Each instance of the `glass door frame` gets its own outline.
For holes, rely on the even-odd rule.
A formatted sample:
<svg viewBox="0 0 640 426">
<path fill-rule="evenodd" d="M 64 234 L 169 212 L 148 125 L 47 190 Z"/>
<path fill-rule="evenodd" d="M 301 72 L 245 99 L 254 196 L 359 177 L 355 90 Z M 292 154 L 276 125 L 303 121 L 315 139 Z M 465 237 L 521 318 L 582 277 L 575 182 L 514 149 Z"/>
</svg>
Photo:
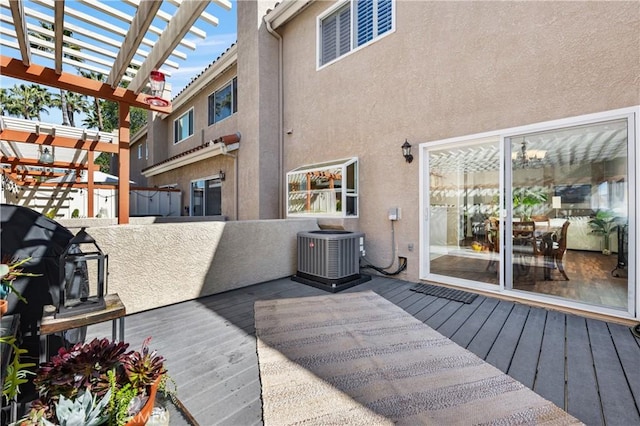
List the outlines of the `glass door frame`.
<svg viewBox="0 0 640 426">
<path fill-rule="evenodd" d="M 640 152 L 638 132 L 640 128 L 640 106 L 631 107 L 500 130 L 430 142 L 421 143 L 419 147 L 419 204 L 421 213 L 419 227 L 420 242 L 419 279 L 483 290 L 538 302 L 625 318 L 640 318 L 640 245 L 640 238 L 638 232 L 640 205 L 640 182 L 638 177 L 640 160 Z M 505 282 L 513 283 L 513 270 L 505 265 L 512 265 L 512 244 L 510 239 L 502 239 L 499 259 L 502 269 L 498 286 L 432 274 L 429 270 L 429 253 L 430 179 L 429 154 L 430 150 L 450 146 L 472 144 L 480 140 L 498 139 L 500 147 L 500 226 L 504 231 L 503 235 L 509 235 L 512 230 L 511 221 L 506 220 L 513 211 L 513 201 L 505 203 L 506 189 L 511 195 L 512 187 L 512 173 L 510 161 L 507 168 L 505 159 L 512 159 L 511 138 L 519 135 L 602 122 L 617 119 L 627 119 L 627 127 L 628 216 L 628 270 L 627 307 L 626 311 L 552 296 L 526 292 L 512 289 L 512 284 L 505 286 Z"/>
</svg>

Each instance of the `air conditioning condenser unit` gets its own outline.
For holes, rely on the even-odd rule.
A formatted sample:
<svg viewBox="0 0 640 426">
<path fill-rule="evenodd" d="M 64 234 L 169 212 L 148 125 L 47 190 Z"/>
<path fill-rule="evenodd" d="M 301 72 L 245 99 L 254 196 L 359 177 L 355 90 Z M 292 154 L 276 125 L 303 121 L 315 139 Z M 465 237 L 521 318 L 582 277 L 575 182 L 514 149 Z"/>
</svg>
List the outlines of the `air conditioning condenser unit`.
<svg viewBox="0 0 640 426">
<path fill-rule="evenodd" d="M 329 291 L 336 292 L 372 279 L 367 275 L 360 275 L 359 259 L 364 251 L 364 233 L 339 230 L 316 230 L 314 231 L 305 231 L 297 233 L 297 273 L 291 279 Z"/>
</svg>

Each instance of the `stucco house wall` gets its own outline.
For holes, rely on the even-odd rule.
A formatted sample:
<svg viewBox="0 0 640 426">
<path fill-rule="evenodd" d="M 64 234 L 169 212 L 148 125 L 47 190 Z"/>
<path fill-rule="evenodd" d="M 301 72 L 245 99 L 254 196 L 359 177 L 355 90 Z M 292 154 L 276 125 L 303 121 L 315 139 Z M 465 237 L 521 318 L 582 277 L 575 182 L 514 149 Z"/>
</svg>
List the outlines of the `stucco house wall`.
<svg viewBox="0 0 640 426">
<path fill-rule="evenodd" d="M 636 105 L 640 104 L 638 80 L 640 73 L 640 9 L 637 2 L 428 2 L 396 1 L 395 32 L 322 68 L 317 68 L 317 18 L 336 2 L 314 2 L 278 30 L 283 39 L 284 83 L 284 128 L 293 130 L 285 139 L 284 172 L 306 164 L 357 156 L 360 161 L 360 219 L 341 221 L 346 228 L 359 230 L 366 234 L 368 258 L 381 265 L 391 260 L 391 225 L 387 216 L 389 207 L 401 207 L 402 218 L 394 224 L 397 255 L 408 257 L 408 268 L 401 278 L 418 280 L 419 253 L 409 246 L 418 247 L 419 221 L 419 143 Z M 410 164 L 406 163 L 400 147 L 406 139 L 413 145 L 415 160 Z"/>
</svg>

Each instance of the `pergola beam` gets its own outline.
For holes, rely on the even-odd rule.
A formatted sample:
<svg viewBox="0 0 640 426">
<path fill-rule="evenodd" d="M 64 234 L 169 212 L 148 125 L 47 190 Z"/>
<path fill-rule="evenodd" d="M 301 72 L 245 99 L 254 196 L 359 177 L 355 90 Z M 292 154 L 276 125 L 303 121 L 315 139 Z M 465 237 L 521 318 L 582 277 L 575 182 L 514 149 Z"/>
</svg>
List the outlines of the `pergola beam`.
<svg viewBox="0 0 640 426">
<path fill-rule="evenodd" d="M 81 163 L 61 162 L 54 161 L 54 163 L 50 164 L 45 164 L 36 159 L 14 157 L 0 156 L 0 164 L 10 164 L 13 172 L 18 166 L 33 167 L 47 167 L 63 169 L 88 170 L 89 166 Z"/>
<path fill-rule="evenodd" d="M 209 1 L 189 0 L 184 0 L 181 4 L 173 18 L 168 24 L 164 31 L 153 47 L 149 56 L 142 65 L 129 85 L 129 89 L 136 93 L 140 92 L 147 82 L 151 71 L 158 68 L 169 56 L 174 49 L 184 37 L 191 27 L 201 15 L 209 4 Z"/>
<path fill-rule="evenodd" d="M 15 29 L 18 44 L 22 59 L 23 64 L 27 66 L 31 64 L 31 53 L 26 26 L 26 21 L 24 11 L 24 5 L 23 1 L 15 0 L 10 0 L 9 3 Z"/>
<path fill-rule="evenodd" d="M 64 72 L 57 74 L 53 69 L 33 64 L 27 67 L 19 60 L 2 55 L 0 59 L 0 73 L 4 76 L 66 90 L 96 98 L 104 99 L 166 114 L 170 114 L 172 110 L 171 106 L 165 107 L 152 106 L 145 102 L 147 94 L 137 94 L 133 91 L 122 87 L 113 88 L 109 85 L 99 81 Z M 142 69 L 137 73 L 140 76 Z M 145 83 L 148 76 L 149 70 L 145 79 Z"/>
<path fill-rule="evenodd" d="M 118 146 L 115 144 L 94 141 L 90 141 L 46 134 L 38 134 L 27 131 L 5 129 L 0 132 L 0 139 L 14 142 L 33 143 L 42 145 L 62 147 L 90 151 L 96 151 L 114 153 L 118 153 Z"/>
<path fill-rule="evenodd" d="M 62 73 L 63 61 L 63 50 L 64 28 L 64 20 L 65 0 L 56 0 L 54 7 L 54 19 L 55 23 L 53 28 L 55 35 L 54 40 L 55 46 L 54 53 L 55 57 L 54 60 L 56 73 L 58 74 Z"/>
<path fill-rule="evenodd" d="M 146 0 L 140 4 L 132 21 L 121 48 L 116 58 L 107 81 L 112 87 L 116 87 L 119 83 L 141 43 L 145 34 L 151 25 L 155 16 L 161 5 L 160 1 Z"/>
</svg>

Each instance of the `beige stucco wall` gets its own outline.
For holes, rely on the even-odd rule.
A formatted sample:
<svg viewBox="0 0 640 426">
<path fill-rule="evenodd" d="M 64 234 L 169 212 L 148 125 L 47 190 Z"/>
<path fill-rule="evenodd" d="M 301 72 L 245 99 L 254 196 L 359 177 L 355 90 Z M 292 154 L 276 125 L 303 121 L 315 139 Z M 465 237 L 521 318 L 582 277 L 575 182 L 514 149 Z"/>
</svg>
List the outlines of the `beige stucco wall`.
<svg viewBox="0 0 640 426">
<path fill-rule="evenodd" d="M 138 224 L 122 225 L 90 226 L 101 222 L 93 221 L 82 222 L 103 252 L 109 256 L 108 292 L 119 294 L 129 314 L 292 275 L 296 272 L 297 232 L 318 229 L 316 221 L 309 219 L 225 222 L 203 221 L 147 224 L 149 218 L 131 218 L 137 220 Z M 79 221 L 67 220 L 59 222 L 76 233 Z"/>
<path fill-rule="evenodd" d="M 228 84 L 236 74 L 236 67 L 232 66 L 210 82 L 190 100 L 174 110 L 172 114 L 168 116 L 156 115 L 153 120 L 155 154 L 149 164 L 155 164 L 168 158 L 181 154 L 219 137 L 239 132 L 238 114 L 234 114 L 217 123 L 208 126 L 208 97 Z M 222 215 L 231 218 L 237 217 L 235 197 L 235 167 L 233 158 L 229 156 L 218 155 L 148 178 L 149 186 L 173 185 L 182 191 L 182 211 L 184 215 L 184 208 L 190 205 L 190 186 L 192 181 L 215 176 L 222 170 L 226 176 L 226 181 L 222 183 Z M 176 144 L 173 143 L 173 122 L 192 108 L 194 112 L 194 135 Z"/>
<path fill-rule="evenodd" d="M 360 159 L 360 218 L 343 222 L 346 227 L 366 232 L 368 258 L 381 266 L 391 261 L 391 224 L 386 215 L 390 207 L 401 207 L 403 217 L 394 225 L 397 254 L 408 258 L 408 271 L 400 276 L 414 281 L 418 279 L 419 207 L 419 143 L 636 105 L 640 104 L 640 9 L 637 2 L 457 2 L 396 1 L 396 31 L 322 69 L 316 70 L 317 17 L 335 3 L 323 1 L 313 3 L 297 17 L 279 30 L 284 40 L 284 129 L 294 130 L 285 139 L 284 172 L 304 164 L 356 156 Z M 400 147 L 406 138 L 413 146 L 415 160 L 410 165 L 404 161 Z"/>
</svg>

